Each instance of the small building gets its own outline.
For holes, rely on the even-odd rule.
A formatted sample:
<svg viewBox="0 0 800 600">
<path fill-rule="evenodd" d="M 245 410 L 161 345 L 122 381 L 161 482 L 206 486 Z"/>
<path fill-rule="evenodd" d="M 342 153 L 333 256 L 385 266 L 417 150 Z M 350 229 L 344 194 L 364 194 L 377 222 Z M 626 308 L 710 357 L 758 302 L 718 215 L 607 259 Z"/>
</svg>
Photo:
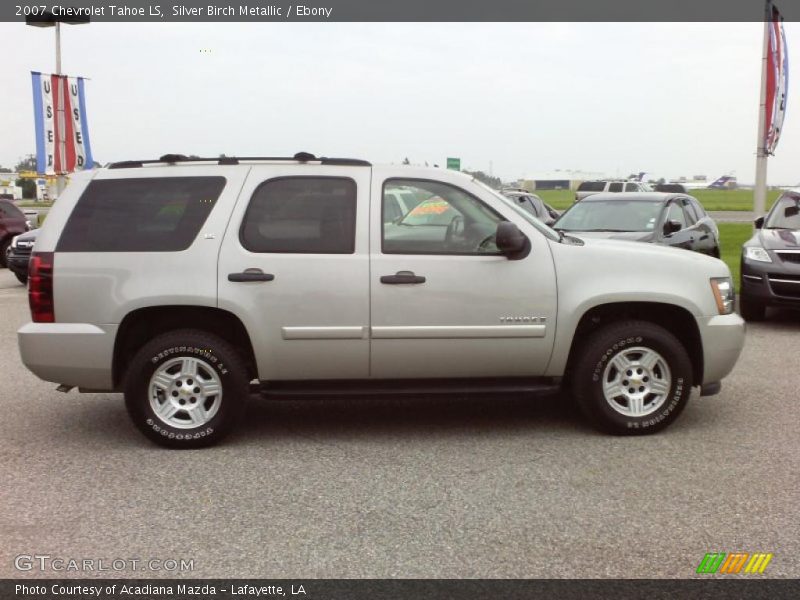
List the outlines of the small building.
<svg viewBox="0 0 800 600">
<path fill-rule="evenodd" d="M 557 169 L 553 171 L 541 173 L 528 177 L 524 177 L 518 182 L 518 186 L 531 191 L 542 190 L 574 190 L 584 181 L 609 179 L 604 173 L 596 172 L 588 172 L 577 170 L 563 170 Z"/>
</svg>

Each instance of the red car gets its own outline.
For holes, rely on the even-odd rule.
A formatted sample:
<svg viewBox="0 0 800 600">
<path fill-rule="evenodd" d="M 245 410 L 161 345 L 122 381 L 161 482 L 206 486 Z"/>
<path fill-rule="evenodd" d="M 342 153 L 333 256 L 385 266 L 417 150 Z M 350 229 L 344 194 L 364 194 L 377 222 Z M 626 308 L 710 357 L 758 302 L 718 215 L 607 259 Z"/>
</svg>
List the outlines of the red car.
<svg viewBox="0 0 800 600">
<path fill-rule="evenodd" d="M 7 267 L 7 253 L 13 237 L 29 230 L 28 222 L 20 209 L 10 201 L 5 199 L 0 199 L 0 267 Z"/>
</svg>

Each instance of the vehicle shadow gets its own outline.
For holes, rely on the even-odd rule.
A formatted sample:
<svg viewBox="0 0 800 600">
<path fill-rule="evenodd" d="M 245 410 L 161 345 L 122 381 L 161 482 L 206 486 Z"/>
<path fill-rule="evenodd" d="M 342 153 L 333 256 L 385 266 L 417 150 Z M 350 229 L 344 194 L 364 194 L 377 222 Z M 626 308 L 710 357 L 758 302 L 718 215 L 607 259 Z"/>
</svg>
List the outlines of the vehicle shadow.
<svg viewBox="0 0 800 600">
<path fill-rule="evenodd" d="M 800 330 L 800 310 L 791 310 L 779 308 L 768 308 L 765 320 L 758 323 L 759 328 L 762 326 L 771 329 L 778 329 L 785 330 L 789 328 L 793 330 Z"/>
<path fill-rule="evenodd" d="M 255 439 L 306 436 L 317 438 L 367 438 L 384 436 L 417 438 L 428 436 L 507 433 L 517 430 L 529 433 L 539 430 L 544 432 L 581 433 L 593 432 L 582 419 L 579 411 L 570 399 L 554 394 L 536 396 L 521 393 L 497 395 L 447 395 L 402 397 L 388 396 L 373 398 L 340 398 L 276 400 L 253 397 L 248 405 L 246 418 L 228 444 L 247 443 Z"/>
</svg>

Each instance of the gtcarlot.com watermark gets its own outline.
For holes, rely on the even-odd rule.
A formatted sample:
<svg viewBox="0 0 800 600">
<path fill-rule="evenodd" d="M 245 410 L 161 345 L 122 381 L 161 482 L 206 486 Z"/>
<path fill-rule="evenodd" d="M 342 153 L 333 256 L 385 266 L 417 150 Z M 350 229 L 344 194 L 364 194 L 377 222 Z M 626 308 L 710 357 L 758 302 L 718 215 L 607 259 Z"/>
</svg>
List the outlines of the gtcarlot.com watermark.
<svg viewBox="0 0 800 600">
<path fill-rule="evenodd" d="M 28 572 L 106 572 L 110 573 L 126 571 L 181 572 L 190 572 L 194 570 L 194 559 L 161 559 L 153 558 L 149 559 L 133 558 L 83 558 L 65 557 L 42 554 L 19 554 L 14 559 L 14 568 L 19 571 Z"/>
</svg>

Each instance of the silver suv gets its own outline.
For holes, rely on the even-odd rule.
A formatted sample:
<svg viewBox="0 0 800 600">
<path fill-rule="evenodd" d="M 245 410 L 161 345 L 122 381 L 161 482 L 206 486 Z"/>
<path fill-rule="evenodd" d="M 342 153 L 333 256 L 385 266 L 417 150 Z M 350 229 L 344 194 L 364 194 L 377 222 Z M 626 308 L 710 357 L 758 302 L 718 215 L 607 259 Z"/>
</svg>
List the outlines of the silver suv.
<svg viewBox="0 0 800 600">
<path fill-rule="evenodd" d="M 735 364 L 744 343 L 744 322 L 733 312 L 734 292 L 729 269 L 718 259 L 674 249 L 609 240 L 585 240 L 556 233 L 513 202 L 466 175 L 454 171 L 403 166 L 375 166 L 360 160 L 319 158 L 302 153 L 288 159 L 187 159 L 173 154 L 156 161 L 125 162 L 77 176 L 54 205 L 36 243 L 28 272 L 32 321 L 18 331 L 23 363 L 42 379 L 85 392 L 123 392 L 130 417 L 149 438 L 169 447 L 197 447 L 215 442 L 232 429 L 252 391 L 268 395 L 518 389 L 537 390 L 565 387 L 597 426 L 616 434 L 652 433 L 671 423 L 685 407 L 693 387 L 712 395 Z M 400 196 L 406 213 L 387 220 L 383 214 Z"/>
</svg>

